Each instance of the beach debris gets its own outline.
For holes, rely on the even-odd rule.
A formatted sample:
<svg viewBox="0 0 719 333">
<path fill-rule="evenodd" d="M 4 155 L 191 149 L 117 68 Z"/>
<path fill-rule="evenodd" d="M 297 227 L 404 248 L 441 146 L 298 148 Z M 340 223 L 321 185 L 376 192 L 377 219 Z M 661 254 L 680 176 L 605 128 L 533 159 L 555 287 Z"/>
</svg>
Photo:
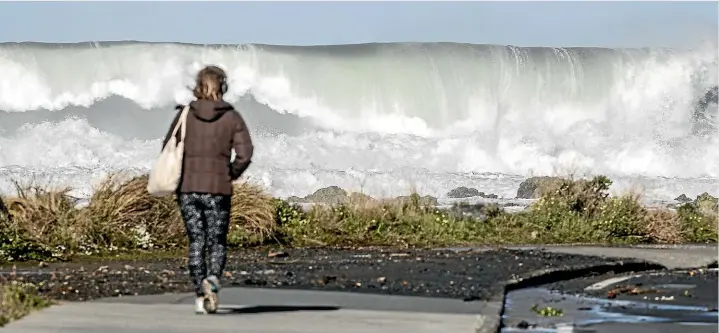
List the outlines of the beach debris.
<svg viewBox="0 0 719 333">
<path fill-rule="evenodd" d="M 607 298 L 612 299 L 616 298 L 617 296 L 622 294 L 631 295 L 639 295 L 651 293 L 658 293 L 662 291 L 654 289 L 643 289 L 638 286 L 634 285 L 629 286 L 623 286 L 612 289 L 607 292 Z"/>
<path fill-rule="evenodd" d="M 524 320 L 523 320 L 518 323 L 517 323 L 515 327 L 521 329 L 532 329 L 537 327 L 537 325 L 535 324 L 531 324 L 528 322 Z"/>
<path fill-rule="evenodd" d="M 268 255 L 268 257 L 273 258 L 282 258 L 289 257 L 289 255 L 287 252 L 281 251 L 270 251 Z"/>
<path fill-rule="evenodd" d="M 562 316 L 564 315 L 563 310 L 556 308 L 555 308 L 549 306 L 541 308 L 536 304 L 532 306 L 531 310 L 537 314 L 544 317 L 557 317 Z"/>
</svg>

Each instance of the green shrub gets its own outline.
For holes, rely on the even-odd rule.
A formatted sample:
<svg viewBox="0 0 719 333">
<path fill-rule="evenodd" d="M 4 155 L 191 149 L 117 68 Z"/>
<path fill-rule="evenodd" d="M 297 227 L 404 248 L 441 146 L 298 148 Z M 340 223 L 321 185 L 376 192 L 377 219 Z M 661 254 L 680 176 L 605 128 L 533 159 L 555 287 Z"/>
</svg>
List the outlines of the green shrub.
<svg viewBox="0 0 719 333">
<path fill-rule="evenodd" d="M 554 179 L 553 187 L 542 191 L 542 196 L 527 209 L 518 213 L 508 213 L 496 204 L 482 205 L 458 204 L 446 210 L 433 207 L 436 199 L 415 194 L 391 200 L 377 200 L 362 196 L 350 196 L 336 205 L 315 205 L 306 211 L 299 206 L 269 196 L 258 186 L 246 183 L 236 184 L 233 195 L 228 243 L 230 247 L 254 247 L 273 243 L 293 247 L 340 246 L 360 246 L 425 247 L 478 244 L 569 243 L 717 243 L 717 199 L 705 194 L 673 211 L 669 210 L 648 210 L 641 205 L 638 196 L 609 197 L 611 182 L 607 177 L 599 176 L 591 179 L 573 180 Z M 89 205 L 80 209 L 75 206 L 76 200 L 68 195 L 70 189 L 50 190 L 37 187 L 18 187 L 18 197 L 3 199 L 12 216 L 0 216 L 0 261 L 51 260 L 68 258 L 75 254 L 105 254 L 137 249 L 171 251 L 185 246 L 186 238 L 176 203 L 172 197 L 154 198 L 146 193 L 146 176 L 136 177 L 124 182 L 116 182 L 113 176 L 96 188 Z M 465 210 L 482 218 L 464 215 Z"/>
<path fill-rule="evenodd" d="M 608 191 L 612 183 L 607 177 L 599 176 L 589 180 L 564 180 L 555 191 L 546 193 L 533 204 L 527 212 L 517 215 L 515 219 L 524 220 L 520 223 L 538 234 L 537 240 L 553 243 L 575 242 L 582 243 L 626 242 L 631 243 L 642 242 L 645 238 L 644 233 L 641 227 L 646 212 L 639 202 L 638 198 L 633 196 L 623 196 L 610 199 Z"/>
<path fill-rule="evenodd" d="M 719 207 L 717 198 L 713 197 L 707 193 L 703 193 L 697 197 L 694 201 L 682 205 L 677 208 L 678 215 L 681 221 L 681 230 L 683 238 L 688 242 L 693 243 L 717 243 L 718 224 L 719 216 L 717 212 Z"/>
<path fill-rule="evenodd" d="M 386 201 L 367 201 L 360 203 L 347 203 L 330 206 L 315 205 L 307 212 L 303 212 L 298 207 L 282 204 L 278 210 L 279 222 L 287 240 L 294 246 L 357 246 L 364 245 L 387 246 L 427 246 L 468 243 L 477 240 L 479 236 L 478 230 L 482 228 L 481 223 L 471 218 L 459 218 L 446 211 L 424 205 L 417 195 L 411 195 L 407 199 Z"/>
<path fill-rule="evenodd" d="M 645 241 L 646 236 L 642 228 L 646 215 L 646 210 L 639 204 L 639 199 L 633 196 L 626 195 L 618 197 L 607 199 L 599 208 L 592 217 L 592 225 L 601 232 L 600 237 L 605 237 L 605 239 L 615 239 L 620 242 L 637 243 Z"/>
<path fill-rule="evenodd" d="M 36 285 L 28 283 L 24 283 L 16 281 L 11 282 L 3 285 L 0 289 L 0 326 L 3 326 L 12 321 L 16 320 L 25 316 L 32 311 L 41 309 L 52 305 L 52 302 L 41 296 Z"/>
<path fill-rule="evenodd" d="M 50 261 L 56 259 L 51 250 L 35 242 L 29 237 L 24 230 L 19 230 L 9 223 L 6 218 L 0 216 L 0 262 L 31 261 Z"/>
</svg>

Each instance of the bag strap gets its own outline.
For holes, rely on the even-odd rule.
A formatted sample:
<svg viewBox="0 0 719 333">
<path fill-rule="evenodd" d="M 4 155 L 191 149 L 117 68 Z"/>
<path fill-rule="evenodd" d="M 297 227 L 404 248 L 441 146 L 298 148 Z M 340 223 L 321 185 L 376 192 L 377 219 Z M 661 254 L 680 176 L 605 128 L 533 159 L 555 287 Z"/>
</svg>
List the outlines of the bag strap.
<svg viewBox="0 0 719 333">
<path fill-rule="evenodd" d="M 170 137 L 175 137 L 177 134 L 178 130 L 180 130 L 181 134 L 179 142 L 185 141 L 184 140 L 186 133 L 186 119 L 188 115 L 190 108 L 188 104 L 183 110 L 174 129 L 173 128 L 172 136 Z"/>
</svg>

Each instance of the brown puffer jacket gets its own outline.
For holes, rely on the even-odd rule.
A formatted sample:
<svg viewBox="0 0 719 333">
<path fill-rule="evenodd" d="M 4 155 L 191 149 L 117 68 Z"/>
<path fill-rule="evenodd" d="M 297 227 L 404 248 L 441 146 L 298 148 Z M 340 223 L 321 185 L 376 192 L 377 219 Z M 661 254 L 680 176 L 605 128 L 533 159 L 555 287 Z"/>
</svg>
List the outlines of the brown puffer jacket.
<svg viewBox="0 0 719 333">
<path fill-rule="evenodd" d="M 253 152 L 253 146 L 248 129 L 242 117 L 229 103 L 222 101 L 198 100 L 190 103 L 190 111 L 187 118 L 182 177 L 178 190 L 179 194 L 192 192 L 222 195 L 232 195 L 232 181 L 240 177 L 250 165 Z M 184 106 L 180 105 L 176 107 L 178 111 L 163 142 L 163 147 L 167 144 Z M 234 162 L 230 163 L 232 148 L 236 155 Z M 180 134 L 178 130 L 177 137 L 179 141 Z"/>
</svg>

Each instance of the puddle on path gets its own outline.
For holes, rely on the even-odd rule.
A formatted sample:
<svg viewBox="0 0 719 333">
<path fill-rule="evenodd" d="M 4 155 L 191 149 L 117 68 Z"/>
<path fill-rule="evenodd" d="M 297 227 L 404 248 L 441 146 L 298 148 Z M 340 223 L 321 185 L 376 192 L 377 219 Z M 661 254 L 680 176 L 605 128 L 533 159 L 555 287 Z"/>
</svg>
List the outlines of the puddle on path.
<svg viewBox="0 0 719 333">
<path fill-rule="evenodd" d="M 717 312 L 710 312 L 708 308 L 702 307 L 682 306 L 665 303 L 649 303 L 601 299 L 554 293 L 545 289 L 532 288 L 513 291 L 507 294 L 503 319 L 505 327 L 500 332 L 549 333 L 615 333 L 620 332 L 645 333 L 672 333 L 685 331 L 695 333 L 719 333 L 719 317 Z M 540 308 L 549 307 L 562 310 L 562 316 L 548 317 L 540 316 L 531 309 L 535 304 Z M 530 328 L 518 328 L 522 321 L 531 325 Z"/>
</svg>

